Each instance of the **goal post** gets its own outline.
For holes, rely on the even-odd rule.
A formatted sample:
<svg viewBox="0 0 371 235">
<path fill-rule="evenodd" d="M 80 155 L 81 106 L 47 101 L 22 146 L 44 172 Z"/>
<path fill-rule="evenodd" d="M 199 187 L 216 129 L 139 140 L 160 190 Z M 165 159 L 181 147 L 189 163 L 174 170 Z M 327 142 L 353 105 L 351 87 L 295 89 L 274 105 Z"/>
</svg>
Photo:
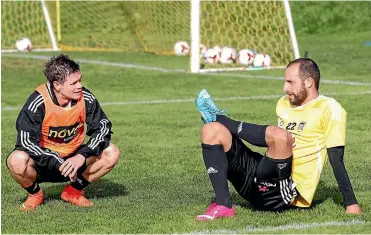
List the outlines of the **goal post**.
<svg viewBox="0 0 371 235">
<path fill-rule="evenodd" d="M 50 16 L 46 4 L 44 0 L 40 1 L 1 1 L 1 27 L 2 29 L 1 52 L 15 52 L 15 41 L 20 38 L 27 37 L 31 39 L 33 46 L 33 51 L 55 51 L 59 50 L 55 37 Z"/>
<path fill-rule="evenodd" d="M 191 52 L 190 65 L 190 69 L 191 73 L 199 73 L 200 69 L 200 17 L 200 0 L 192 0 L 191 3 L 191 20 L 190 24 L 191 30 Z"/>
<path fill-rule="evenodd" d="M 300 57 L 299 51 L 299 48 L 296 36 L 295 30 L 291 13 L 291 9 L 289 4 L 289 0 L 283 0 L 285 9 L 286 17 L 290 35 L 291 41 L 293 48 L 295 60 L 296 59 Z"/>
<path fill-rule="evenodd" d="M 52 49 L 55 51 L 59 50 L 54 33 L 51 21 L 48 10 L 46 6 L 45 0 L 41 0 L 40 2 L 41 4 L 45 19 L 45 20 L 47 27 L 50 40 L 52 45 Z"/>
<path fill-rule="evenodd" d="M 33 50 L 48 50 L 83 51 L 148 52 L 160 55 L 174 55 L 174 45 L 180 41 L 185 41 L 191 44 L 190 57 L 188 68 L 191 73 L 224 71 L 255 70 L 263 68 L 243 67 L 236 63 L 211 65 L 204 66 L 200 57 L 200 44 L 212 49 L 215 45 L 232 47 L 238 51 L 244 49 L 251 49 L 258 53 L 265 53 L 270 56 L 271 61 L 269 69 L 280 68 L 299 56 L 298 46 L 288 0 L 266 1 L 204 1 L 200 0 L 178 1 L 67 1 L 56 0 L 52 1 L 1 1 L 2 37 L 2 53 L 5 49 L 15 51 L 14 45 L 17 38 L 26 37 L 31 38 Z"/>
</svg>

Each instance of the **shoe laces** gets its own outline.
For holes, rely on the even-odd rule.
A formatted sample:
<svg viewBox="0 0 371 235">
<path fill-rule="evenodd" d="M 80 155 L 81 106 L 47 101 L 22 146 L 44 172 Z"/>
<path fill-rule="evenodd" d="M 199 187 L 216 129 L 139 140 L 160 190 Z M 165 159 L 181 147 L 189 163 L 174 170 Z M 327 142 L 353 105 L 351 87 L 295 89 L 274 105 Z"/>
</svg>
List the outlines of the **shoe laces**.
<svg viewBox="0 0 371 235">
<path fill-rule="evenodd" d="M 86 204 L 90 204 L 90 200 L 86 198 L 83 191 L 79 192 L 70 193 L 72 199 L 73 198 L 75 200 L 76 200 L 81 203 Z"/>
<path fill-rule="evenodd" d="M 215 115 L 219 114 L 220 115 L 225 114 L 227 110 L 219 110 L 217 106 L 215 104 L 211 99 L 208 99 L 203 105 L 203 106 L 206 110 L 209 113 Z"/>
<path fill-rule="evenodd" d="M 41 197 L 37 196 L 29 196 L 24 203 L 27 204 L 35 204 L 33 203 L 40 201 L 38 200 L 42 199 Z"/>
<path fill-rule="evenodd" d="M 29 204 L 33 204 L 40 201 L 41 200 L 43 200 L 43 195 L 42 193 L 30 194 L 28 192 L 28 196 L 25 202 L 23 203 L 29 205 Z"/>
<path fill-rule="evenodd" d="M 43 193 L 40 189 L 40 191 L 34 194 L 26 193 L 28 194 L 28 198 L 35 198 L 40 199 L 38 198 L 43 198 Z"/>
<path fill-rule="evenodd" d="M 84 198 L 84 192 L 82 189 L 81 191 L 75 190 L 77 191 L 69 192 L 69 194 L 74 197 L 79 197 L 83 196 Z"/>
<path fill-rule="evenodd" d="M 217 205 L 215 206 L 205 213 L 207 215 L 213 216 L 213 217 L 218 214 L 221 209 L 220 206 Z"/>
</svg>

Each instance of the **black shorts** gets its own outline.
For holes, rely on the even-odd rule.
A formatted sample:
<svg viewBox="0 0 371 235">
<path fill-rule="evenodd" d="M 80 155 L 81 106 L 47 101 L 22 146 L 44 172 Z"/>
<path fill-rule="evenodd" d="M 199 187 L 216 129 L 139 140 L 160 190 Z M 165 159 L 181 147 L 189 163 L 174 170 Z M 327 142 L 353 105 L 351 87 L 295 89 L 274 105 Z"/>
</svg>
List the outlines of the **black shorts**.
<svg viewBox="0 0 371 235">
<path fill-rule="evenodd" d="M 51 167 L 47 165 L 43 165 L 37 164 L 35 161 L 35 169 L 37 173 L 37 177 L 36 181 L 39 183 L 46 182 L 66 182 L 70 181 L 70 177 L 64 177 L 59 170 L 54 167 Z M 86 164 L 86 160 L 84 165 L 78 169 L 77 174 L 81 174 L 85 171 L 87 167 Z M 68 156 L 63 158 L 65 160 L 72 157 L 76 155 L 77 153 L 84 145 L 81 145 L 75 152 Z M 23 149 L 20 149 L 14 148 L 12 152 L 15 150 L 19 150 L 23 151 Z M 8 156 L 9 157 L 10 153 Z"/>
<path fill-rule="evenodd" d="M 283 160 L 273 159 L 259 153 L 254 152 L 250 149 L 236 136 L 232 136 L 232 144 L 231 149 L 227 152 L 228 164 L 228 179 L 242 197 L 249 201 L 253 207 L 259 210 L 272 211 L 281 211 L 288 208 L 292 200 L 297 194 L 294 184 L 291 178 L 292 157 Z"/>
<path fill-rule="evenodd" d="M 68 177 L 64 177 L 58 169 L 54 168 L 49 169 L 47 166 L 41 166 L 35 163 L 35 169 L 37 172 L 37 181 L 38 183 L 47 182 L 66 182 L 70 181 L 70 178 Z M 84 165 L 78 169 L 77 174 L 79 175 L 83 173 L 86 169 L 87 168 L 86 164 L 86 160 L 84 164 Z M 69 158 L 74 156 L 76 154 L 71 154 L 70 156 L 63 158 L 65 160 Z"/>
</svg>

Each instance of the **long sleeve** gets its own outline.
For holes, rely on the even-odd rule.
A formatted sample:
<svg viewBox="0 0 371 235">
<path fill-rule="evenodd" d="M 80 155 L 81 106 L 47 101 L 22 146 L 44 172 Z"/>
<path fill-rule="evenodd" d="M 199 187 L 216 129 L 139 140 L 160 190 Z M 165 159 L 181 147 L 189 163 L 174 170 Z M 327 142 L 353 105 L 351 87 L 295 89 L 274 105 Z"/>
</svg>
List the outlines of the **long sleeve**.
<svg viewBox="0 0 371 235">
<path fill-rule="evenodd" d="M 336 180 L 338 184 L 343 197 L 344 203 L 347 206 L 355 204 L 357 204 L 357 202 L 351 183 L 347 172 L 345 167 L 343 157 L 344 159 L 344 146 L 340 146 L 338 147 L 328 148 L 327 150 L 329 158 Z"/>
<path fill-rule="evenodd" d="M 77 154 L 82 154 L 84 157 L 97 156 L 101 154 L 104 149 L 108 147 L 110 142 L 112 131 L 111 132 L 112 125 L 106 116 L 100 105 L 98 101 L 92 93 L 87 89 L 83 87 L 83 94 L 85 102 L 86 110 L 86 118 L 87 130 L 86 134 L 91 137 L 90 138 L 84 147 L 79 150 Z"/>
<path fill-rule="evenodd" d="M 18 150 L 25 151 L 37 164 L 51 168 L 58 168 L 63 163 L 63 159 L 59 155 L 59 154 L 48 149 L 40 147 L 40 143 L 41 129 L 42 123 L 45 113 L 45 109 L 43 97 L 36 91 L 31 94 L 19 114 L 17 118 L 16 124 L 17 134 L 17 139 L 15 149 Z"/>
<path fill-rule="evenodd" d="M 326 146 L 328 155 L 335 177 L 344 200 L 345 205 L 348 206 L 357 203 L 349 177 L 344 164 L 344 148 L 346 140 L 346 132 L 347 114 L 344 108 L 337 102 L 333 99 L 329 99 L 329 104 L 327 108 L 323 113 L 323 125 L 324 131 L 323 133 L 326 139 Z"/>
</svg>

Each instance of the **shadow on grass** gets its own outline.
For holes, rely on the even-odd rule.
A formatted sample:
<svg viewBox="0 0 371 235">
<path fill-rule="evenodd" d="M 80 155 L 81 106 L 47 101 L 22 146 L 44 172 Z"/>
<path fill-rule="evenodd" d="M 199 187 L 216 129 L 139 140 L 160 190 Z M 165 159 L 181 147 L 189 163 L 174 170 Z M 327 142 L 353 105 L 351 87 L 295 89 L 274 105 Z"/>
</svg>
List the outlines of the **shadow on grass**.
<svg viewBox="0 0 371 235">
<path fill-rule="evenodd" d="M 231 192 L 230 195 L 232 203 L 233 204 L 237 206 L 241 207 L 245 209 L 254 210 L 254 209 L 248 201 L 247 201 L 243 198 L 237 193 L 235 192 Z"/>
<path fill-rule="evenodd" d="M 326 183 L 322 181 L 320 181 L 320 182 L 313 200 L 312 205 L 308 208 L 291 207 L 287 210 L 296 210 L 301 211 L 310 210 L 323 203 L 326 201 L 330 200 L 337 205 L 342 206 L 343 206 L 343 199 L 338 187 L 334 185 L 326 185 Z M 240 196 L 235 192 L 231 192 L 231 197 L 232 203 L 245 209 L 248 209 L 254 211 L 260 211 L 256 209 L 251 205 L 251 204 Z"/>
<path fill-rule="evenodd" d="M 337 205 L 339 205 L 343 206 L 343 199 L 339 189 L 338 186 L 332 185 L 325 185 L 327 184 L 323 181 L 320 181 L 316 194 L 315 194 L 313 202 L 311 208 L 314 208 L 319 205 L 326 201 L 331 200 Z"/>
<path fill-rule="evenodd" d="M 120 196 L 127 196 L 129 193 L 127 189 L 124 185 L 110 181 L 111 180 L 102 179 L 92 183 L 84 190 L 86 197 L 92 199 L 113 197 Z M 41 185 L 43 189 L 45 196 L 45 201 L 61 200 L 60 197 L 61 192 L 68 183 L 42 183 Z M 20 201 L 24 201 L 26 198 L 20 198 Z"/>
</svg>

